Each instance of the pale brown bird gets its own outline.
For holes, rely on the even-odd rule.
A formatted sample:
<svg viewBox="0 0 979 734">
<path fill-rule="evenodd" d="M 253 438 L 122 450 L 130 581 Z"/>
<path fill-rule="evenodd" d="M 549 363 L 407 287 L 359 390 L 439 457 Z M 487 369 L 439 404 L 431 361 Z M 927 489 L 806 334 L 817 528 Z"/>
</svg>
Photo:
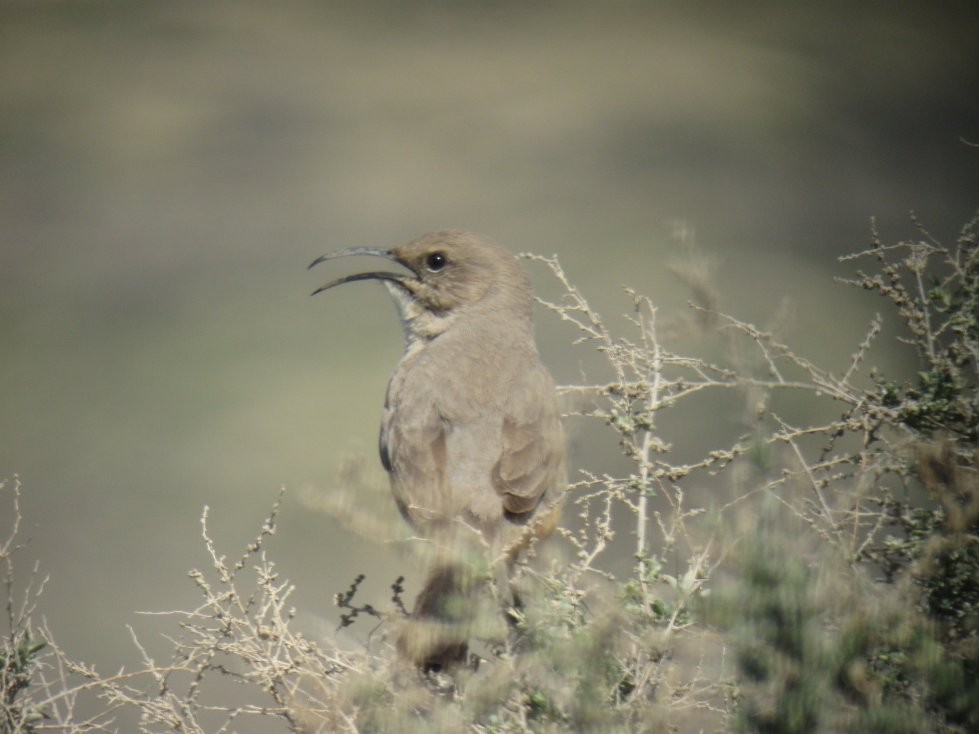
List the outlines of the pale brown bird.
<svg viewBox="0 0 979 734">
<path fill-rule="evenodd" d="M 445 230 L 425 235 L 394 249 L 350 248 L 322 256 L 309 266 L 349 254 L 379 256 L 402 265 L 407 272 L 371 271 L 341 277 L 317 289 L 314 294 L 343 283 L 371 279 L 382 281 L 397 305 L 406 332 L 406 349 L 388 385 L 380 436 L 380 458 L 390 477 L 393 496 L 403 516 L 419 534 L 432 540 L 436 550 L 431 574 L 414 607 L 413 626 L 407 626 L 398 644 L 403 653 L 423 667 L 438 668 L 464 659 L 475 577 L 471 564 L 477 555 L 504 570 L 527 544 L 554 531 L 566 485 L 564 440 L 553 379 L 541 361 L 534 340 L 532 322 L 533 296 L 529 280 L 515 257 L 497 243 L 465 231 Z"/>
</svg>

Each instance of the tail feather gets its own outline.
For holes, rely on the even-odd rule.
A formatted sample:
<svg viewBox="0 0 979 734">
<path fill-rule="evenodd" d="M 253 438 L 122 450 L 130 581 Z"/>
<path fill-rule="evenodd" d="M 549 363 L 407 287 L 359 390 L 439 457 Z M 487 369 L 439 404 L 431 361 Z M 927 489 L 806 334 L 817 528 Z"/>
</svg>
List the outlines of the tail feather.
<svg viewBox="0 0 979 734">
<path fill-rule="evenodd" d="M 444 670 L 464 663 L 468 653 L 468 641 L 476 612 L 475 580 L 473 571 L 462 565 L 445 565 L 437 568 L 431 573 L 418 596 L 411 616 L 403 628 L 398 640 L 398 649 L 401 654 L 420 668 L 427 671 Z"/>
</svg>

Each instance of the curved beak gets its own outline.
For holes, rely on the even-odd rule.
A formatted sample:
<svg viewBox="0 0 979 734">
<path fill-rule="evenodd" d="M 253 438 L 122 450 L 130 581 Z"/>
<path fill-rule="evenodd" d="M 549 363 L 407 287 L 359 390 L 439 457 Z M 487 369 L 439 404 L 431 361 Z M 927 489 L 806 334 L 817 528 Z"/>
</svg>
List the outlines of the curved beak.
<svg viewBox="0 0 979 734">
<path fill-rule="evenodd" d="M 407 290 L 408 276 L 394 272 L 380 271 L 371 271 L 344 276 L 331 281 L 314 290 L 311 295 L 315 295 L 335 286 L 350 282 L 373 279 L 394 282 Z M 341 250 L 323 255 L 317 258 L 308 266 L 308 270 L 323 262 L 344 256 L 371 256 L 382 257 L 396 262 L 396 258 L 390 251 L 379 248 L 365 247 L 355 247 Z"/>
</svg>

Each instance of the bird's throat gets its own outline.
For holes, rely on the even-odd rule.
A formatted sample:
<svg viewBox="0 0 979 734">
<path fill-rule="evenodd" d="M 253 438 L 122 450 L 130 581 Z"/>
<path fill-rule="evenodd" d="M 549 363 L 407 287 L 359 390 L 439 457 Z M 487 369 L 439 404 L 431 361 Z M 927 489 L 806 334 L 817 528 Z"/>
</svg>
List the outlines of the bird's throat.
<svg viewBox="0 0 979 734">
<path fill-rule="evenodd" d="M 384 284 L 394 300 L 399 312 L 405 332 L 409 347 L 416 344 L 424 344 L 445 332 L 455 320 L 455 315 L 450 312 L 438 312 L 428 309 L 417 299 L 399 284 L 384 281 Z"/>
</svg>

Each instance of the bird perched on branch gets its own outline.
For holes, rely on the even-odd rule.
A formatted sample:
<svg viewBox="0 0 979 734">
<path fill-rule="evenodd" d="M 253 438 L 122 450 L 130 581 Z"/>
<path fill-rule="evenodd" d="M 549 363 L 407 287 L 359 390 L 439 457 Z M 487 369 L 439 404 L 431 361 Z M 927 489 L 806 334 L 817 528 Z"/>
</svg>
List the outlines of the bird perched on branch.
<svg viewBox="0 0 979 734">
<path fill-rule="evenodd" d="M 506 570 L 525 546 L 553 532 L 566 486 L 564 440 L 553 379 L 540 360 L 532 330 L 533 293 L 528 279 L 516 258 L 501 245 L 466 231 L 446 230 L 428 234 L 393 249 L 351 248 L 318 257 L 309 267 L 343 256 L 364 255 L 384 258 L 402 267 L 402 271 L 374 270 L 338 278 L 317 289 L 314 294 L 344 283 L 365 280 L 382 281 L 398 307 L 406 335 L 406 349 L 389 383 L 380 434 L 380 458 L 390 477 L 395 502 L 408 523 L 436 548 L 427 580 L 399 640 L 399 650 L 423 669 L 439 669 L 464 661 L 479 566 Z"/>
</svg>

